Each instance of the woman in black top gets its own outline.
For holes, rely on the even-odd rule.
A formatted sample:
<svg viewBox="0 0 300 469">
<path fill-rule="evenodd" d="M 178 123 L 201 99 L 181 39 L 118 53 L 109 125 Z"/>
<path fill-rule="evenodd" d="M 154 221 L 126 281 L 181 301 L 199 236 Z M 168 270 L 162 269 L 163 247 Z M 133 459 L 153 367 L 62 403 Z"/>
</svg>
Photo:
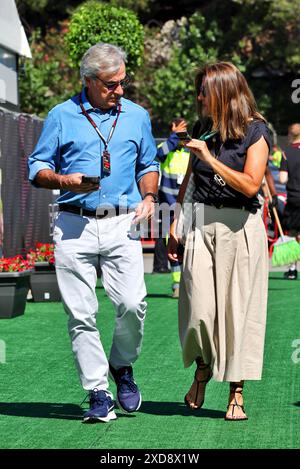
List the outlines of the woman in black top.
<svg viewBox="0 0 300 469">
<path fill-rule="evenodd" d="M 232 63 L 220 62 L 205 67 L 197 73 L 195 84 L 202 126 L 195 126 L 193 139 L 185 145 L 192 153 L 187 173 L 178 196 L 178 202 L 182 204 L 188 184 L 194 186 L 192 198 L 193 206 L 193 223 L 187 235 L 180 288 L 179 309 L 179 331 L 183 353 L 183 360 L 186 368 L 196 361 L 195 379 L 185 398 L 186 403 L 192 410 L 203 406 L 206 385 L 212 376 L 216 381 L 230 381 L 230 389 L 226 420 L 246 420 L 242 396 L 244 379 L 261 380 L 267 301 L 268 263 L 267 241 L 257 194 L 265 172 L 270 146 L 270 138 L 265 120 L 257 110 L 253 96 L 244 77 Z M 172 226 L 169 244 L 169 258 L 178 261 L 177 247 L 179 243 L 175 221 Z"/>
</svg>

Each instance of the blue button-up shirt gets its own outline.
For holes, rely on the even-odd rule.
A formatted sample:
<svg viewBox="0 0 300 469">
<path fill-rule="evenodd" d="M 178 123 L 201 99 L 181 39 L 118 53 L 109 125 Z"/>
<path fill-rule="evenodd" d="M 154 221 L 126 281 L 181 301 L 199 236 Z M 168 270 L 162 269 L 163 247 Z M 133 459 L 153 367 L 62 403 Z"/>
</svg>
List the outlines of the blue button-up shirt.
<svg viewBox="0 0 300 469">
<path fill-rule="evenodd" d="M 154 171 L 159 172 L 158 164 L 155 160 L 157 150 L 151 130 L 151 125 L 148 112 L 143 108 L 127 99 L 121 98 L 121 112 L 113 135 L 108 146 L 108 150 L 111 156 L 111 173 L 108 177 L 102 178 L 102 155 L 104 144 L 89 121 L 81 111 L 78 95 L 53 108 L 49 113 L 44 125 L 41 135 L 34 151 L 30 156 L 28 161 L 29 173 L 29 180 L 34 184 L 35 177 L 40 170 L 49 169 L 63 175 L 80 172 L 90 176 L 101 176 L 101 186 L 99 190 L 88 194 L 77 194 L 69 191 L 61 190 L 57 203 L 66 203 L 93 210 L 100 206 L 110 206 L 133 207 L 142 199 L 137 184 L 146 173 Z M 117 109 L 105 110 L 96 109 L 91 106 L 83 89 L 82 99 L 85 110 L 89 113 L 106 140 L 112 125 L 116 118 Z"/>
</svg>

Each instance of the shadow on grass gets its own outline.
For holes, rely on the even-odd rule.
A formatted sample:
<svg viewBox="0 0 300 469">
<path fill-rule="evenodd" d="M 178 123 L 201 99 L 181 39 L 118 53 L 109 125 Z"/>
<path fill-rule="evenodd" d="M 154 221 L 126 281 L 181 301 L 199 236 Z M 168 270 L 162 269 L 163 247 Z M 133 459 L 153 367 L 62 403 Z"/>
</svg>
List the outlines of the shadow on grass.
<svg viewBox="0 0 300 469">
<path fill-rule="evenodd" d="M 287 284 L 289 284 L 291 282 L 295 282 L 295 280 L 289 280 L 283 277 L 281 277 L 269 276 L 269 280 L 274 280 L 283 281 Z M 296 281 L 297 283 L 297 280 Z"/>
<path fill-rule="evenodd" d="M 148 293 L 147 298 L 166 298 L 173 299 L 171 294 L 149 294 Z"/>
<path fill-rule="evenodd" d="M 73 420 L 82 420 L 83 411 L 81 407 L 77 405 L 73 404 L 61 403 L 44 403 L 38 402 L 34 403 L 30 402 L 16 403 L 0 402 L 0 415 L 17 416 L 23 417 L 44 418 L 51 418 Z"/>
<path fill-rule="evenodd" d="M 88 410 L 88 406 L 84 411 L 79 405 L 74 404 L 52 403 L 42 403 L 38 402 L 34 403 L 31 402 L 17 403 L 0 402 L 0 415 L 37 418 L 52 418 L 66 420 L 81 420 L 85 411 Z M 117 406 L 116 408 L 117 416 L 118 417 L 136 418 L 136 414 L 129 415 L 121 413 Z"/>
<path fill-rule="evenodd" d="M 141 407 L 139 411 L 141 413 L 157 415 L 169 415 L 196 416 L 210 418 L 224 418 L 225 412 L 220 411 L 211 409 L 203 408 L 195 410 L 191 410 L 185 405 L 180 403 L 172 402 L 161 402 L 147 401 L 143 401 Z"/>
<path fill-rule="evenodd" d="M 294 406 L 300 407 L 300 401 L 298 401 L 294 403 Z"/>
</svg>

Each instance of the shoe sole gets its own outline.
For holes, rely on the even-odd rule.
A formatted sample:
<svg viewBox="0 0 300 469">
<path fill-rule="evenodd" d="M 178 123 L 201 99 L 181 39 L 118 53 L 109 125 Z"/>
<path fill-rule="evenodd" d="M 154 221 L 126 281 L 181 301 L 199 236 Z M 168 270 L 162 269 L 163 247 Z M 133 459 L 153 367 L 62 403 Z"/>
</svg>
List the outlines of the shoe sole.
<svg viewBox="0 0 300 469">
<path fill-rule="evenodd" d="M 138 411 L 140 409 L 142 401 L 142 397 L 140 394 L 140 399 L 137 408 L 131 411 L 129 411 L 123 408 L 119 401 L 117 397 L 116 398 L 116 402 L 120 411 L 124 414 L 131 414 Z"/>
<path fill-rule="evenodd" d="M 141 406 L 142 401 L 142 397 L 140 393 L 140 399 L 137 408 L 131 411 L 129 411 L 123 408 L 119 401 L 117 395 L 116 398 L 116 402 L 120 411 L 124 414 L 130 414 L 135 412 L 139 410 Z M 110 379 L 115 383 L 115 380 L 110 370 L 109 370 L 108 374 Z"/>
<path fill-rule="evenodd" d="M 112 411 L 110 411 L 106 417 L 85 417 L 83 418 L 83 422 L 87 423 L 90 422 L 104 422 L 106 423 L 112 420 L 116 420 L 117 419 L 117 415 L 115 413 L 113 409 Z"/>
</svg>

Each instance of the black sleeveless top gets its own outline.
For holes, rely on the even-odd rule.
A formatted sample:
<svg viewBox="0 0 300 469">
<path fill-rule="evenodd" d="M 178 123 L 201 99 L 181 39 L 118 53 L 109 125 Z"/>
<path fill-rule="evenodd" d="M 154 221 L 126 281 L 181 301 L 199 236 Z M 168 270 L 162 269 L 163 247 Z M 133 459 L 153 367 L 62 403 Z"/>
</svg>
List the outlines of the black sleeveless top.
<svg viewBox="0 0 300 469">
<path fill-rule="evenodd" d="M 192 155 L 192 166 L 196 188 L 193 195 L 193 201 L 203 203 L 208 205 L 233 207 L 245 207 L 250 211 L 256 211 L 260 204 L 257 196 L 250 198 L 237 191 L 227 184 L 222 187 L 214 178 L 215 174 L 210 166 L 206 163 L 200 160 L 194 155 Z M 271 140 L 268 128 L 265 122 L 257 120 L 253 120 L 249 124 L 244 138 L 239 140 L 228 140 L 221 144 L 219 133 L 206 141 L 208 148 L 213 154 L 218 155 L 218 160 L 230 168 L 243 173 L 247 150 L 251 145 L 255 143 L 263 136 L 270 150 L 271 150 Z M 207 127 L 207 124 L 203 126 L 199 122 L 194 126 L 193 135 L 194 138 L 199 138 Z"/>
</svg>

